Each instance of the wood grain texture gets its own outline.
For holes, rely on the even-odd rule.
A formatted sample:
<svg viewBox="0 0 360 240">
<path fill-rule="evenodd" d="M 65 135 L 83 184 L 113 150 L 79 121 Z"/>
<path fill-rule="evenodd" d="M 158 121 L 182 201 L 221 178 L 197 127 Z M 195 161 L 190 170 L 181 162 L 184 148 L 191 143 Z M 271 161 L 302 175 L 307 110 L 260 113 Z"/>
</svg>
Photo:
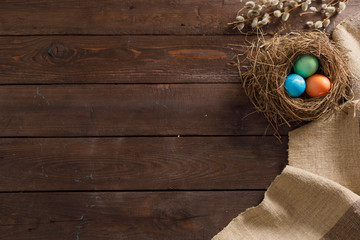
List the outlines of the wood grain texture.
<svg viewBox="0 0 360 240">
<path fill-rule="evenodd" d="M 202 189 L 266 189 L 275 177 L 284 167 L 287 161 L 287 140 L 281 145 L 273 136 L 267 137 L 227 137 L 143 138 L 76 138 L 72 139 L 62 138 L 38 138 L 34 139 L 26 138 L 0 139 L 0 159 L 2 166 L 0 170 L 0 191 L 30 191 L 83 190 L 133 190 Z"/>
<path fill-rule="evenodd" d="M 57 34 L 172 34 L 176 35 L 183 34 L 232 34 L 237 32 L 228 27 L 227 23 L 233 21 L 237 11 L 244 5 L 237 0 L 199 0 L 195 1 L 185 0 L 129 0 L 125 1 L 115 0 L 79 0 L 75 2 L 71 0 L 35 0 L 31 1 L 19 0 L 1 1 L 0 8 L 0 34 L 5 35 Z M 294 11 L 287 25 L 290 30 L 304 29 L 306 21 L 315 19 L 310 15 L 306 15 L 300 18 L 296 17 L 301 11 Z M 333 22 L 337 23 L 346 16 L 354 15 L 359 11 L 360 5 L 359 1 L 352 0 L 343 15 L 333 18 Z M 333 29 L 333 23 L 329 29 Z"/>
<path fill-rule="evenodd" d="M 0 65 L 0 84 L 23 84 L 76 83 L 154 83 L 239 82 L 239 75 L 236 68 L 228 65 L 235 54 L 228 45 L 243 43 L 243 39 L 236 36 L 95 36 L 91 37 L 79 36 L 44 36 L 42 37 L 0 37 L 0 48 L 1 52 Z"/>
<path fill-rule="evenodd" d="M 224 227 L 233 218 L 237 216 L 239 212 L 260 202 L 263 196 L 263 192 L 223 192 L 148 192 L 98 193 L 76 193 L 0 194 L 0 239 L 7 240 L 70 239 L 74 240 L 89 239 L 105 240 L 120 239 L 135 240 L 142 239 L 165 240 L 190 239 L 194 240 L 209 239 Z"/>
<path fill-rule="evenodd" d="M 239 84 L 224 84 L 146 85 L 77 85 L 23 86 L 0 86 L 0 136 L 107 136 L 202 135 L 264 135 L 268 124 L 261 114 L 251 114 L 254 110 L 248 99 L 243 93 Z"/>
<path fill-rule="evenodd" d="M 106 34 L 199 34 L 204 33 L 213 34 L 226 32 L 227 24 L 235 13 L 234 4 L 230 1 L 207 0 L 200 0 L 196 1 L 182 0 L 130 0 L 126 1 L 112 0 L 105 0 L 101 1 L 91 0 L 80 0 L 75 2 L 71 0 L 41 0 L 27 1 L 9 0 L 0 4 L 0 34 Z"/>
</svg>

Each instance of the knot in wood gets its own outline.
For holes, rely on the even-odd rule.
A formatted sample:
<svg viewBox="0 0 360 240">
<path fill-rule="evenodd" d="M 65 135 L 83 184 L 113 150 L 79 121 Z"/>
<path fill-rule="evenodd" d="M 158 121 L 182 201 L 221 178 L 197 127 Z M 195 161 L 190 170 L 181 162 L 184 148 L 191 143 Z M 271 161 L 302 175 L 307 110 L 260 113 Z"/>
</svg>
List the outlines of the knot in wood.
<svg viewBox="0 0 360 240">
<path fill-rule="evenodd" d="M 73 49 L 69 48 L 63 44 L 61 43 L 54 43 L 49 47 L 47 52 L 49 57 L 51 57 L 53 61 L 66 61 L 70 59 L 75 53 L 76 51 Z"/>
</svg>

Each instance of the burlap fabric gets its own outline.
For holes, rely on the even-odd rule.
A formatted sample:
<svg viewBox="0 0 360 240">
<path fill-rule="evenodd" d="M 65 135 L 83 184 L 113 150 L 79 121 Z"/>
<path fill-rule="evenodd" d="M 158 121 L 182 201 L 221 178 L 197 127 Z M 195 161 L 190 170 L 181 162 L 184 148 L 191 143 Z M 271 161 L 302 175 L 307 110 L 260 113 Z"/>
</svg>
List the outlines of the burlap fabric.
<svg viewBox="0 0 360 240">
<path fill-rule="evenodd" d="M 332 35 L 333 39 L 341 45 L 348 49 L 348 53 L 345 53 L 349 59 L 349 63 L 352 73 L 358 78 L 360 78 L 360 15 L 347 19 L 337 26 Z M 360 99 L 360 81 L 356 81 L 353 87 L 357 99 Z"/>
<path fill-rule="evenodd" d="M 360 167 L 359 100 L 345 103 L 339 110 L 329 117 L 315 121 L 289 133 L 289 164 L 269 187 L 261 204 L 247 210 L 231 221 L 229 225 L 212 239 L 215 240 L 305 240 L 319 239 L 338 240 L 360 240 L 360 185 Z M 344 21 L 338 25 L 333 34 L 333 39 L 350 51 L 345 53 L 349 57 L 351 70 L 355 75 L 360 76 L 360 17 L 355 17 Z M 359 98 L 359 88 L 355 85 L 354 90 Z"/>
</svg>

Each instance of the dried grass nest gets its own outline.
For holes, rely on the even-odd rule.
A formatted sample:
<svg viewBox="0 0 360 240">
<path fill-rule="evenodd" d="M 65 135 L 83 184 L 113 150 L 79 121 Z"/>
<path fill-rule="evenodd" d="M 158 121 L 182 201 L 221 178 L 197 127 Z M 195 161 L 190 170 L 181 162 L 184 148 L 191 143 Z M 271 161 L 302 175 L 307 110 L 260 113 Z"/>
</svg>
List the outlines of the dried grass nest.
<svg viewBox="0 0 360 240">
<path fill-rule="evenodd" d="M 286 124 L 289 126 L 295 122 L 309 121 L 317 119 L 329 113 L 339 106 L 344 101 L 352 99 L 353 95 L 351 89 L 352 75 L 349 70 L 346 58 L 344 56 L 344 49 L 329 39 L 328 35 L 319 31 L 314 32 L 305 32 L 289 33 L 285 35 L 276 35 L 269 39 L 259 36 L 257 42 L 247 45 L 245 58 L 238 53 L 236 64 L 239 70 L 244 90 L 250 100 L 258 111 L 263 113 L 277 134 L 280 125 Z M 286 76 L 292 72 L 294 62 L 302 55 L 312 55 L 318 58 L 320 65 L 318 72 L 328 77 L 331 82 L 331 88 L 328 94 L 322 97 L 312 98 L 305 96 L 297 98 L 293 98 L 288 95 L 284 88 L 284 83 Z"/>
</svg>

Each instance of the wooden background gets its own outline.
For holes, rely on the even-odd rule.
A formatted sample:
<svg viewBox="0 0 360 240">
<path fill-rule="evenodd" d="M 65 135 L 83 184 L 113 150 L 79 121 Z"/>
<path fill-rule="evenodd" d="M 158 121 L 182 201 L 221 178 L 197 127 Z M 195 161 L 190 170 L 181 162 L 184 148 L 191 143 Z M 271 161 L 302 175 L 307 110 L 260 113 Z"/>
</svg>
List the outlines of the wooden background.
<svg viewBox="0 0 360 240">
<path fill-rule="evenodd" d="M 242 5 L 238 0 L 56 0 L 9 0 L 0 2 L 0 233 L 0 239 L 73 239 L 130 239 L 209 239 L 242 211 L 261 202 L 264 192 L 276 175 L 280 173 L 287 161 L 287 129 L 281 129 L 283 144 L 278 143 L 270 130 L 263 136 L 268 124 L 260 114 L 251 114 L 254 110 L 241 89 L 237 70 L 227 64 L 234 54 L 228 44 L 244 43 L 245 38 L 226 26 Z M 350 16 L 359 11 L 360 3 L 352 0 L 345 14 Z M 293 19 L 287 26 L 291 29 L 302 29 L 306 20 L 297 21 Z M 336 22 L 340 21 L 345 15 L 337 17 Z"/>
</svg>

